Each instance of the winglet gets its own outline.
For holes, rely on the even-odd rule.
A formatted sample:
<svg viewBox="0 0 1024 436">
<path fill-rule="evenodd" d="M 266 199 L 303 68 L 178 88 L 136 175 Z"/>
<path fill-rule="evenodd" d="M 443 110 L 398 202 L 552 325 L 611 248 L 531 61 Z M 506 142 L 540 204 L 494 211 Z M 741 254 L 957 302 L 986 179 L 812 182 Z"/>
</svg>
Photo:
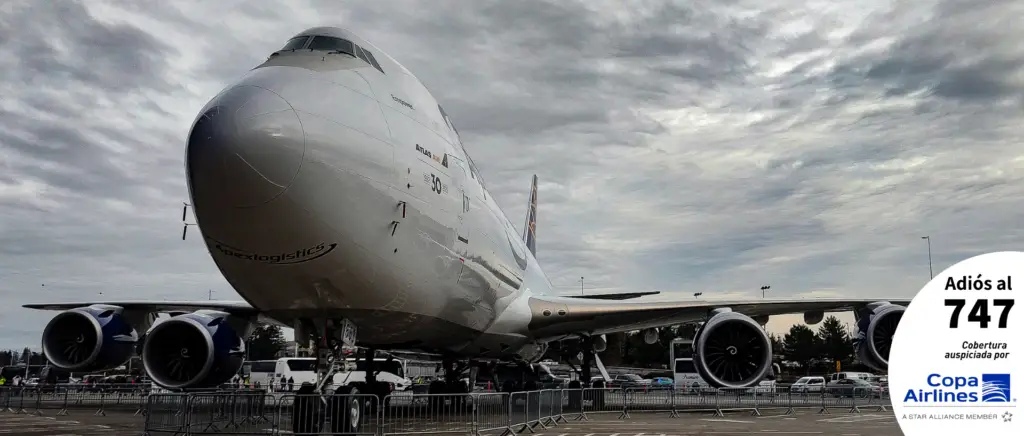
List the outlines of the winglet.
<svg viewBox="0 0 1024 436">
<path fill-rule="evenodd" d="M 532 179 L 531 187 L 523 234 L 523 239 L 527 247 L 532 254 L 536 255 L 536 237 L 537 201 L 537 185 L 538 179 L 536 173 Z"/>
</svg>

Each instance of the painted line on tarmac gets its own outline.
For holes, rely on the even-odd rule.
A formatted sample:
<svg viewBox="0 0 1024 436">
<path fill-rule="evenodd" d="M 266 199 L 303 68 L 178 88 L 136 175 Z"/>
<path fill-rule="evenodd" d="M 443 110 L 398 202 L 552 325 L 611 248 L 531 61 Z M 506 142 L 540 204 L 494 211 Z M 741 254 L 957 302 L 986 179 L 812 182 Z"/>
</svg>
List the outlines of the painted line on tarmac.
<svg viewBox="0 0 1024 436">
<path fill-rule="evenodd" d="M 726 419 L 710 419 L 704 418 L 706 419 L 701 419 L 702 421 L 711 422 L 717 422 L 738 423 L 746 423 L 751 424 L 755 422 L 753 421 L 736 420 Z"/>
<path fill-rule="evenodd" d="M 712 431 L 701 433 L 704 434 L 713 434 L 736 435 L 761 434 L 766 434 L 762 431 L 722 431 L 720 432 Z M 802 431 L 798 432 L 790 431 L 780 431 L 778 432 L 772 432 L 771 435 L 801 435 L 820 434 L 824 433 L 820 431 Z"/>
<path fill-rule="evenodd" d="M 872 421 L 876 421 L 884 419 L 894 419 L 894 415 L 885 415 L 867 414 L 869 415 L 850 416 L 822 419 L 818 420 L 819 422 L 840 423 L 854 423 Z"/>
<path fill-rule="evenodd" d="M 63 426 L 45 425 L 36 425 L 38 426 L 13 429 L 6 429 L 0 430 L 0 434 L 20 434 L 33 433 L 48 432 L 56 430 L 83 430 L 82 426 L 78 425 Z"/>
</svg>

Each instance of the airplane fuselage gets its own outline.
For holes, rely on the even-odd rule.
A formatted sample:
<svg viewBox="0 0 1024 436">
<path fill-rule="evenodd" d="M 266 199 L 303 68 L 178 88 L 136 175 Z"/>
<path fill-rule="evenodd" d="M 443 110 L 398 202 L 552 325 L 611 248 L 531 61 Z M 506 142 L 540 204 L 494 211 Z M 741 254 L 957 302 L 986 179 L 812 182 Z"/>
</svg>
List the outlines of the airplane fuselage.
<svg viewBox="0 0 1024 436">
<path fill-rule="evenodd" d="M 203 237 L 216 264 L 241 297 L 273 319 L 346 318 L 358 325 L 361 345 L 419 348 L 462 354 L 487 355 L 516 349 L 528 340 L 526 328 L 531 318 L 527 295 L 549 293 L 551 285 L 522 239 L 490 195 L 451 122 L 431 93 L 407 70 L 367 41 L 338 28 L 314 28 L 300 34 L 288 45 L 219 93 L 201 110 L 188 139 L 186 170 L 191 200 Z"/>
<path fill-rule="evenodd" d="M 460 374 L 477 359 L 540 359 L 549 343 L 557 342 L 559 355 L 581 357 L 581 381 L 589 380 L 589 364 L 607 344 L 604 334 L 643 330 L 645 340 L 656 341 L 661 327 L 700 321 L 694 340 L 694 362 L 702 378 L 714 387 L 744 388 L 756 385 L 770 372 L 773 354 L 770 338 L 762 327 L 771 315 L 803 312 L 808 323 L 819 323 L 827 310 L 853 310 L 859 320 L 855 349 L 859 360 L 876 369 L 888 368 L 888 350 L 907 303 L 848 298 L 708 301 L 642 299 L 653 292 L 557 297 L 535 258 L 536 182 L 534 178 L 522 237 L 488 192 L 448 115 L 417 78 L 372 44 L 342 29 L 325 27 L 306 30 L 210 100 L 201 110 L 189 134 L 184 163 L 190 199 L 206 246 L 224 277 L 246 301 L 118 301 L 27 304 L 30 309 L 62 310 L 43 328 L 43 354 L 59 369 L 88 372 L 113 368 L 129 360 L 143 336 L 141 355 L 148 377 L 167 389 L 217 386 L 240 370 L 254 323 L 262 320 L 295 327 L 297 340 L 314 338 L 317 357 L 342 350 L 327 343 L 327 337 L 353 340 L 350 329 L 338 328 L 337 320 L 352 321 L 358 328 L 355 343 L 373 349 L 418 349 L 444 354 L 445 379 L 432 384 L 431 393 L 465 393 Z M 368 392 L 386 393 L 386 386 L 367 382 Z"/>
</svg>

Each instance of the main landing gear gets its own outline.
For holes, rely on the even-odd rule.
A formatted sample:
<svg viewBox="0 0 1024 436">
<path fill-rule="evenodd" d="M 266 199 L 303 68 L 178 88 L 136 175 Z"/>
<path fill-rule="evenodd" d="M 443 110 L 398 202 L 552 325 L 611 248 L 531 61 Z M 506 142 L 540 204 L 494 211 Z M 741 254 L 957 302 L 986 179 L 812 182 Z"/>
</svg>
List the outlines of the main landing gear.
<svg viewBox="0 0 1024 436">
<path fill-rule="evenodd" d="M 478 372 L 474 362 L 464 362 L 447 356 L 442 361 L 440 367 L 444 377 L 440 380 L 434 380 L 428 386 L 428 406 L 432 409 L 443 408 L 447 401 L 447 406 L 455 410 L 460 410 L 466 402 L 466 397 L 472 390 Z M 468 379 L 464 379 L 463 375 L 467 370 L 471 370 Z"/>
<path fill-rule="evenodd" d="M 315 433 L 320 431 L 320 425 L 329 422 L 331 433 L 356 433 L 369 416 L 374 416 L 376 406 L 383 403 L 392 390 L 392 385 L 376 380 L 378 371 L 374 360 L 375 350 L 371 348 L 364 349 L 362 365 L 357 365 L 365 375 L 361 380 L 350 373 L 343 375 L 334 373 L 347 366 L 348 360 L 343 351 L 343 346 L 356 344 L 356 327 L 346 320 L 306 320 L 296 330 L 296 338 L 312 337 L 317 376 L 315 384 L 305 383 L 299 388 L 295 402 L 293 421 L 297 427 L 292 430 L 296 433 Z"/>
<path fill-rule="evenodd" d="M 578 377 L 564 386 L 560 383 L 560 379 L 552 374 L 542 365 L 529 363 L 521 361 L 505 362 L 479 366 L 479 370 L 484 371 L 497 391 L 511 393 L 551 388 L 559 388 L 566 387 L 572 389 L 588 388 L 593 387 L 602 388 L 606 385 L 604 379 L 592 380 L 592 369 L 595 365 L 607 379 L 608 376 L 594 350 L 594 340 L 588 336 L 583 336 L 578 340 L 569 340 L 563 341 L 550 350 L 560 355 L 567 362 Z M 575 366 L 572 361 L 579 359 L 580 367 Z"/>
<path fill-rule="evenodd" d="M 471 365 L 451 358 L 443 358 L 441 365 L 441 369 L 443 373 L 443 380 L 436 380 L 431 382 L 428 387 L 428 394 L 466 394 L 470 392 L 473 381 L 471 376 L 470 381 L 463 380 L 462 376 Z"/>
<path fill-rule="evenodd" d="M 606 379 L 593 380 L 592 371 L 592 365 L 597 362 L 599 369 L 603 367 L 594 350 L 594 342 L 591 336 L 582 335 L 579 340 L 578 345 L 578 354 L 580 358 L 580 367 L 576 368 L 571 362 L 570 365 L 575 373 L 578 375 L 578 379 L 569 382 L 567 387 L 570 389 L 580 389 L 584 387 L 601 388 L 605 388 Z M 573 347 L 565 347 L 562 354 L 569 362 L 574 356 L 566 356 L 565 351 L 576 351 L 577 349 Z"/>
</svg>

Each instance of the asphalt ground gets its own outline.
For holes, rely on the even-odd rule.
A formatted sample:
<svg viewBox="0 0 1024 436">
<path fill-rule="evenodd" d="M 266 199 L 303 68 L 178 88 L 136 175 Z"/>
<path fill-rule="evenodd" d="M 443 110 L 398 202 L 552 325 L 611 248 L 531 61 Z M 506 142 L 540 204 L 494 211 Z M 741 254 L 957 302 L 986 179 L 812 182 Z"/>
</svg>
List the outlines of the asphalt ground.
<svg viewBox="0 0 1024 436">
<path fill-rule="evenodd" d="M 672 417 L 666 413 L 632 413 L 630 419 L 617 419 L 612 415 L 599 416 L 591 415 L 589 421 L 571 421 L 533 428 L 534 433 L 523 432 L 532 436 L 672 436 L 695 435 L 816 435 L 843 436 L 902 436 L 901 431 L 892 412 L 836 413 L 820 414 L 812 410 L 797 410 L 792 415 L 772 414 L 766 413 L 762 416 L 752 416 L 748 413 L 726 413 L 724 417 L 711 414 L 680 413 L 678 417 Z M 487 432 L 486 436 L 496 436 L 500 433 Z"/>
<path fill-rule="evenodd" d="M 41 415 L 29 414 L 15 414 L 7 412 L 0 414 L 0 435 L 62 436 L 88 436 L 139 435 L 143 434 L 144 418 L 130 413 L 109 413 L 105 416 L 80 414 L 75 416 L 53 416 L 54 414 Z"/>
<path fill-rule="evenodd" d="M 698 413 L 680 413 L 676 418 L 667 413 L 632 413 L 629 419 L 618 419 L 616 414 L 589 414 L 588 420 L 559 422 L 555 425 L 533 426 L 533 433 L 518 426 L 514 430 L 524 430 L 520 434 L 536 436 L 672 436 L 695 435 L 766 435 L 893 436 L 902 435 L 892 412 L 864 412 L 860 413 L 834 412 L 830 414 L 820 414 L 813 410 L 797 410 L 791 415 L 765 413 L 761 417 L 742 412 L 726 413 L 724 417 Z M 0 435 L 64 436 L 139 435 L 143 433 L 144 418 L 132 414 L 115 412 L 104 416 L 80 414 L 73 416 L 60 416 L 0 413 Z M 498 436 L 502 431 L 482 432 L 487 436 Z"/>
</svg>

